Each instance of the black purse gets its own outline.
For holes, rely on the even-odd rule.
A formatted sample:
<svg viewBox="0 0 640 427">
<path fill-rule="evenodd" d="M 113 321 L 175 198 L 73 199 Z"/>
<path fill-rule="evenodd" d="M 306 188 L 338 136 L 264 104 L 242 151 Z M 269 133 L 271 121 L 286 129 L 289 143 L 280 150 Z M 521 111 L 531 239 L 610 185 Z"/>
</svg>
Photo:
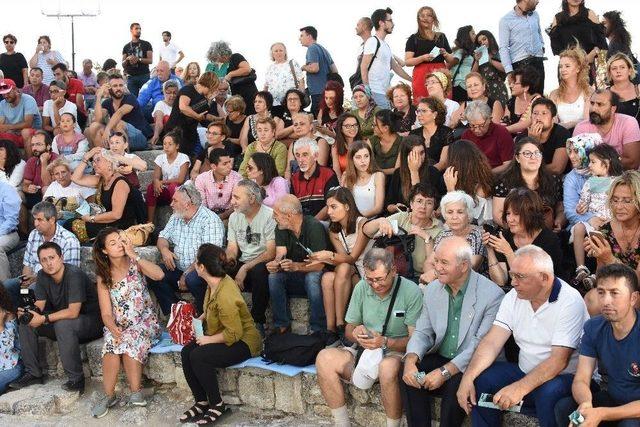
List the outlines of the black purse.
<svg viewBox="0 0 640 427">
<path fill-rule="evenodd" d="M 257 77 L 256 73 L 254 69 L 251 69 L 250 73 L 248 75 L 244 76 L 240 76 L 231 78 L 229 82 L 230 86 L 239 86 L 244 85 L 255 82 L 257 78 Z"/>
</svg>

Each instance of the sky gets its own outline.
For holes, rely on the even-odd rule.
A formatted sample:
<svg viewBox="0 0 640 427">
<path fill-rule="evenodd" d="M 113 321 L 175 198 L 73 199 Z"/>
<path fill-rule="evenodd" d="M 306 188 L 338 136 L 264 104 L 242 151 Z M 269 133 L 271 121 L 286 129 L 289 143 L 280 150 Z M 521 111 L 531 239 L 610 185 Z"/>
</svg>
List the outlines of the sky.
<svg viewBox="0 0 640 427">
<path fill-rule="evenodd" d="M 17 49 L 29 60 L 35 51 L 38 36 L 46 34 L 51 37 L 53 49 L 59 51 L 71 65 L 71 26 L 69 18 L 46 17 L 42 14 L 89 13 L 98 16 L 75 18 L 75 32 L 76 70 L 81 70 L 82 59 L 89 58 L 100 64 L 110 56 L 120 62 L 122 47 L 130 40 L 129 27 L 130 22 L 141 22 L 142 37 L 154 46 L 154 64 L 157 60 L 162 30 L 172 31 L 174 43 L 182 48 L 186 56 L 180 66 L 196 60 L 204 68 L 207 62 L 206 52 L 211 42 L 217 40 L 229 41 L 233 51 L 243 54 L 257 73 L 259 88 L 263 83 L 263 76 L 270 63 L 269 48 L 275 42 L 282 42 L 287 46 L 289 56 L 303 65 L 306 49 L 300 46 L 298 39 L 300 26 L 313 25 L 319 30 L 318 42 L 329 50 L 344 80 L 355 71 L 357 54 L 361 39 L 355 35 L 355 23 L 361 16 L 369 16 L 377 8 L 392 7 L 395 30 L 386 38 L 395 55 L 403 57 L 406 40 L 416 29 L 416 12 L 421 5 L 434 7 L 442 28 L 452 45 L 458 26 L 473 25 L 476 32 L 489 29 L 497 38 L 499 19 L 513 7 L 515 0 L 433 0 L 425 3 L 401 0 L 383 2 L 367 0 L 323 0 L 310 2 L 283 0 L 234 0 L 230 1 L 208 0 L 108 0 L 23 0 L 19 1 L 3 1 L 3 16 L 16 19 L 3 19 L 2 32 L 14 34 L 18 39 Z M 610 10 L 621 10 L 635 41 L 633 51 L 640 52 L 640 26 L 634 19 L 640 20 L 640 0 L 587 0 L 586 4 L 599 15 Z M 538 9 L 543 29 L 549 26 L 554 16 L 560 9 L 561 0 L 541 0 Z M 557 66 L 557 58 L 552 56 L 548 37 L 544 34 L 549 60 L 544 63 L 548 75 L 545 93 L 557 86 L 554 70 Z"/>
</svg>

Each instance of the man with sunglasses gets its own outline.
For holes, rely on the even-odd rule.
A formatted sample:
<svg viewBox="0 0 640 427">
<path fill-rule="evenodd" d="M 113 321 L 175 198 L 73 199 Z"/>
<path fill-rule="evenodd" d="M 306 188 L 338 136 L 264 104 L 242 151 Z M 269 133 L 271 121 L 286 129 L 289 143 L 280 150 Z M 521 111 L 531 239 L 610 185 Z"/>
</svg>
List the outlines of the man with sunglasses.
<svg viewBox="0 0 640 427">
<path fill-rule="evenodd" d="M 4 95 L 4 100 L 0 101 L 0 139 L 6 139 L 12 142 L 17 146 L 24 149 L 27 157 L 31 157 L 31 138 L 37 129 L 41 129 L 42 125 L 42 119 L 38 108 L 35 99 L 29 95 L 23 94 L 18 90 L 14 81 L 10 79 L 5 78 L 0 80 L 0 95 Z"/>
<path fill-rule="evenodd" d="M 17 39 L 13 34 L 8 34 L 3 37 L 3 40 L 6 51 L 5 53 L 0 54 L 0 71 L 2 71 L 5 77 L 14 80 L 18 88 L 22 88 L 28 81 L 27 77 L 28 65 L 24 55 L 14 50 L 17 43 Z"/>
<path fill-rule="evenodd" d="M 252 294 L 252 303 L 251 314 L 260 332 L 264 335 L 265 314 L 269 299 L 269 293 L 268 272 L 266 268 L 266 263 L 274 259 L 276 250 L 275 235 L 276 222 L 273 217 L 273 210 L 262 203 L 263 199 L 261 187 L 253 181 L 246 179 L 239 181 L 233 190 L 231 204 L 234 211 L 229 218 L 228 229 L 228 239 L 226 253 L 229 260 L 237 260 L 235 272 L 235 282 L 242 291 L 250 290 Z"/>
</svg>

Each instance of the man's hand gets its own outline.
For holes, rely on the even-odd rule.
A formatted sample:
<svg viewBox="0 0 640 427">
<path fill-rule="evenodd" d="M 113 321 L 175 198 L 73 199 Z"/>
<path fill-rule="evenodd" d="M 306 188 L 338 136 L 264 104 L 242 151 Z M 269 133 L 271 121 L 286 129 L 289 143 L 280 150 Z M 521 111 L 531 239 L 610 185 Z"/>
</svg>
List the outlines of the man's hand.
<svg viewBox="0 0 640 427">
<path fill-rule="evenodd" d="M 215 343 L 212 336 L 202 335 L 204 336 L 196 337 L 196 343 L 199 345 L 203 345 Z"/>
<path fill-rule="evenodd" d="M 20 284 L 21 288 L 27 288 L 36 281 L 36 275 L 32 273 L 30 274 L 23 274 L 22 277 L 21 282 Z"/>
<path fill-rule="evenodd" d="M 266 264 L 267 271 L 270 273 L 275 273 L 280 271 L 280 261 L 274 260 L 267 263 Z"/>
<path fill-rule="evenodd" d="M 39 157 L 41 163 L 45 164 L 49 161 L 51 157 L 51 153 L 48 151 L 44 151 L 46 152 L 41 153 Z"/>
<path fill-rule="evenodd" d="M 529 126 L 528 131 L 528 136 L 533 137 L 539 140 L 543 131 L 543 124 L 540 122 L 534 122 Z"/>
<path fill-rule="evenodd" d="M 460 406 L 465 412 L 468 416 L 470 414 L 473 406 L 477 405 L 477 401 L 476 397 L 475 386 L 472 380 L 468 377 L 463 376 L 456 394 L 458 402 Z"/>
<path fill-rule="evenodd" d="M 415 363 L 409 361 L 405 361 L 403 375 L 402 380 L 409 386 L 420 389 L 423 386 L 417 381 L 415 376 L 418 371 L 418 369 Z"/>
<path fill-rule="evenodd" d="M 237 272 L 235 277 L 235 281 L 238 287 L 241 291 L 244 290 L 244 281 L 245 281 L 248 269 L 247 270 L 246 265 L 242 265 Z"/>
<path fill-rule="evenodd" d="M 441 373 L 439 369 L 434 369 L 426 375 L 423 387 L 429 390 L 435 390 L 439 388 L 444 384 L 445 380 L 444 376 Z"/>
<path fill-rule="evenodd" d="M 579 413 L 584 417 L 584 421 L 580 425 L 580 427 L 595 427 L 599 425 L 602 420 L 603 422 L 603 417 L 602 408 L 594 408 L 590 405 L 587 407 L 582 408 L 582 404 L 578 409 Z"/>
<path fill-rule="evenodd" d="M 45 320 L 46 320 L 44 316 L 32 310 L 27 310 L 34 315 L 29 325 L 30 327 L 35 328 L 36 328 L 44 324 Z"/>
<path fill-rule="evenodd" d="M 374 331 L 370 331 L 373 337 L 369 338 L 365 331 L 357 335 L 354 333 L 356 339 L 359 345 L 366 349 L 374 350 L 382 347 L 384 343 L 384 337 L 379 334 L 378 332 Z"/>
<path fill-rule="evenodd" d="M 180 276 L 178 283 L 178 286 L 179 290 L 183 291 L 187 291 L 188 289 L 186 283 L 186 272 Z"/>
<path fill-rule="evenodd" d="M 283 271 L 288 272 L 295 272 L 299 271 L 298 263 L 296 263 L 289 259 L 283 259 L 280 263 L 280 267 Z"/>
<path fill-rule="evenodd" d="M 521 386 L 517 381 L 503 388 L 496 393 L 493 398 L 493 403 L 500 407 L 502 410 L 506 410 L 511 407 L 519 404 L 523 400 L 525 393 Z"/>
<path fill-rule="evenodd" d="M 176 266 L 175 261 L 173 261 L 178 259 L 176 255 L 168 249 L 164 249 L 162 252 L 162 259 L 164 264 L 168 269 L 172 271 L 175 270 Z"/>
</svg>

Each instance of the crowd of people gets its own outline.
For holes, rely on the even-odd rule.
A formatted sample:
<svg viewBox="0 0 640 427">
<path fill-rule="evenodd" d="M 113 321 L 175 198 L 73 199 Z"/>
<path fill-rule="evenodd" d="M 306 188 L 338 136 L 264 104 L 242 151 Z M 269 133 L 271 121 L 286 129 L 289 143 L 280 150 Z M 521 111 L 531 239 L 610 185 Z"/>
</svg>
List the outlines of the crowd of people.
<svg viewBox="0 0 640 427">
<path fill-rule="evenodd" d="M 6 34 L 0 64 L 0 392 L 44 382 L 37 346 L 40 335 L 57 340 L 68 391 L 85 391 L 79 344 L 103 337 L 103 396 L 93 405 L 92 416 L 100 418 L 119 402 L 115 389 L 122 363 L 130 390 L 127 402 L 137 407 L 148 404 L 141 388 L 143 367 L 173 305 L 188 294 L 205 330 L 181 350 L 182 368 L 195 402 L 179 420 L 212 425 L 229 409 L 221 398 L 216 371 L 260 354 L 265 340 L 291 333 L 290 295 L 309 298 L 309 332 L 326 346 L 315 359 L 320 389 L 337 426 L 350 426 L 343 382 L 368 390 L 378 380 L 388 426 L 399 426 L 404 412 L 409 426 L 429 426 L 433 396 L 441 396 L 440 426 L 460 426 L 468 413 L 474 426 L 499 426 L 501 411 L 514 410 L 536 415 L 542 427 L 569 425 L 640 426 L 640 330 L 638 325 L 640 256 L 640 87 L 629 33 L 620 12 L 608 11 L 600 18 L 580 0 L 563 0 L 547 32 L 559 62 L 556 88 L 545 95 L 545 53 L 537 0 L 518 0 L 500 20 L 498 37 L 467 24 L 459 28 L 451 44 L 443 32 L 435 10 L 427 5 L 416 11 L 417 30 L 407 38 L 404 57 L 395 54 L 386 41 L 395 31 L 392 9 L 378 9 L 356 21 L 356 35 L 362 39 L 355 74 L 342 76 L 314 26 L 300 27 L 299 42 L 308 49 L 303 64 L 288 57 L 285 43 L 274 42 L 263 88 L 256 86 L 257 72 L 247 58 L 222 41 L 211 43 L 204 72 L 196 61 L 180 66 L 185 54 L 164 30 L 159 50 L 141 37 L 141 25 L 133 22 L 120 61 L 108 59 L 96 76 L 88 59 L 74 72 L 44 34 L 29 62 L 16 48 L 17 37 Z M 152 181 L 142 189 L 140 176 L 148 165 L 135 151 L 162 149 L 153 162 Z M 23 268 L 19 277 L 11 277 L 8 254 L 26 240 Z M 81 245 L 92 245 L 97 284 L 80 267 Z M 143 259 L 135 249 L 144 243 L 157 245 L 161 265 Z M 134 243 L 138 226 L 154 223 L 159 232 Z M 161 223 L 158 206 L 171 206 L 169 222 Z M 241 292 L 251 292 L 251 305 L 246 304 Z M 406 81 L 391 85 L 392 73 Z M 271 307 L 274 322 L 267 324 L 267 308 Z M 349 84 L 353 98 L 347 102 L 345 84 Z"/>
</svg>

